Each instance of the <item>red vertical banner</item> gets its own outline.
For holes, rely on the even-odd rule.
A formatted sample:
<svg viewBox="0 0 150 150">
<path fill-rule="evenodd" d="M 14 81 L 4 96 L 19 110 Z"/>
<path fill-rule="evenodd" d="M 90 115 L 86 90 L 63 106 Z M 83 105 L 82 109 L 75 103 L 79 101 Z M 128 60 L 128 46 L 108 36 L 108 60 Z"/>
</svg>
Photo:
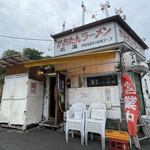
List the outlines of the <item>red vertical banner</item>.
<svg viewBox="0 0 150 150">
<path fill-rule="evenodd" d="M 126 75 L 122 77 L 123 87 L 124 96 L 125 106 L 125 110 L 126 116 L 128 127 L 128 131 L 129 135 L 134 136 L 134 138 L 137 134 L 137 122 L 139 111 L 139 103 L 135 88 L 134 87 L 130 79 L 127 75 Z"/>
</svg>

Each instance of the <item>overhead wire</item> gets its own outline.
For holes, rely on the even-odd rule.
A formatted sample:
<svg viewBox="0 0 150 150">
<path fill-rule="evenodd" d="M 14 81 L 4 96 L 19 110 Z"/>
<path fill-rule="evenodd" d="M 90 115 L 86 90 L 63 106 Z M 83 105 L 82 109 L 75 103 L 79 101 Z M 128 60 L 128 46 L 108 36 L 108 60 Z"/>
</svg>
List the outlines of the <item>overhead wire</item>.
<svg viewBox="0 0 150 150">
<path fill-rule="evenodd" d="M 102 9 L 99 9 L 95 11 L 87 10 L 87 13 L 96 13 Z"/>
<path fill-rule="evenodd" d="M 2 35 L 0 33 L 0 38 L 9 38 L 19 40 L 26 40 L 37 41 L 46 42 L 50 42 L 50 46 L 48 48 L 49 51 L 52 51 L 51 45 L 52 47 L 52 41 L 54 40 L 46 39 L 42 39 L 32 38 L 18 37 L 14 36 Z"/>
<path fill-rule="evenodd" d="M 0 37 L 5 38 L 9 38 L 23 40 L 28 40 L 41 41 L 47 41 L 45 42 L 49 41 L 47 42 L 51 41 L 52 43 L 52 40 L 48 39 L 40 39 L 32 38 L 18 37 L 14 36 L 2 35 L 0 33 Z"/>
</svg>

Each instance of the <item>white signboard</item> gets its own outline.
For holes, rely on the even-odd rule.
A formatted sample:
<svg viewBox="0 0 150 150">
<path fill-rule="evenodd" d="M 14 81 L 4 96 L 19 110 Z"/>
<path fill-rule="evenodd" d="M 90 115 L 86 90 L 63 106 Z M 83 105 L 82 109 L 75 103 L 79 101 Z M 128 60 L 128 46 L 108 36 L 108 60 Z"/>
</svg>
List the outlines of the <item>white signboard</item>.
<svg viewBox="0 0 150 150">
<path fill-rule="evenodd" d="M 101 102 L 106 104 L 106 106 L 109 102 L 111 106 L 120 106 L 119 94 L 119 90 L 118 86 L 105 86 L 101 87 L 92 87 L 76 88 L 69 88 L 69 105 L 73 105 L 71 104 L 78 102 L 82 102 L 86 104 L 87 105 L 89 105 L 93 103 L 94 102 Z"/>
<path fill-rule="evenodd" d="M 117 36 L 118 42 L 122 42 L 123 41 L 130 45 L 130 46 L 141 54 L 145 56 L 145 51 L 132 37 L 123 29 L 117 24 Z"/>
<path fill-rule="evenodd" d="M 72 53 L 89 49 L 100 47 L 106 45 L 112 44 L 116 42 L 115 32 L 114 28 L 114 24 L 115 23 L 112 22 L 108 23 L 100 25 L 77 32 L 64 36 L 60 37 L 61 38 L 56 38 L 56 40 L 54 44 L 54 56 L 57 56 Z"/>
</svg>

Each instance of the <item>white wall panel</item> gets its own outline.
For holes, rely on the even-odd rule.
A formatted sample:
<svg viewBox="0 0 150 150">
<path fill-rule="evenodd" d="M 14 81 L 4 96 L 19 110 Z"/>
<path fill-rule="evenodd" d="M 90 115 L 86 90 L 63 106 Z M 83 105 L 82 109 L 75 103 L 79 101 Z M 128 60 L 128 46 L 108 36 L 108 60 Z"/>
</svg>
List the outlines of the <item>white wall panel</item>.
<svg viewBox="0 0 150 150">
<path fill-rule="evenodd" d="M 119 91 L 118 86 L 106 86 L 104 87 L 93 87 L 77 88 L 69 88 L 69 105 L 71 105 L 76 102 L 82 102 L 86 104 L 87 105 L 89 105 L 94 102 L 98 102 L 107 103 L 106 96 L 107 98 L 106 93 L 107 88 L 110 92 L 109 100 L 111 105 L 114 106 L 120 106 L 119 93 Z"/>
</svg>

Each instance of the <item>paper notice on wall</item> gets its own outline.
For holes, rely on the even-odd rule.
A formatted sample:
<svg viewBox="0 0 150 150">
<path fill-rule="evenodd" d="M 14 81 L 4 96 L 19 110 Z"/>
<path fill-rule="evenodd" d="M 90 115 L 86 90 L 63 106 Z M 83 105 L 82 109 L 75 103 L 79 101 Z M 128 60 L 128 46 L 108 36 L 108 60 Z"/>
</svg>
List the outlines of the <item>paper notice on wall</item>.
<svg viewBox="0 0 150 150">
<path fill-rule="evenodd" d="M 30 93 L 32 94 L 36 94 L 36 83 L 32 83 L 31 81 L 31 89 Z"/>
</svg>

